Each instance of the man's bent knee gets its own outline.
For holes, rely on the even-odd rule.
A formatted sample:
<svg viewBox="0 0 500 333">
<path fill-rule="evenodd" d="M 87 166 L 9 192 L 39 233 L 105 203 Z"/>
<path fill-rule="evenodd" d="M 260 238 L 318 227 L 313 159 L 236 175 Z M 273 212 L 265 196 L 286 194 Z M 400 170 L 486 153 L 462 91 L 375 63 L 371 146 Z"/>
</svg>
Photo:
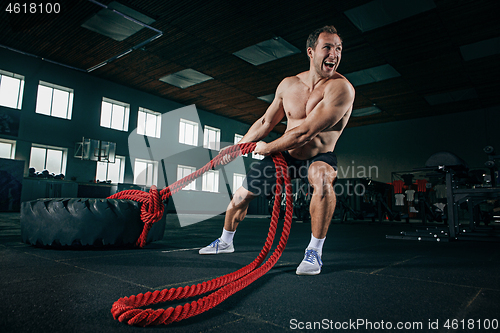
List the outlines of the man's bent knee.
<svg viewBox="0 0 500 333">
<path fill-rule="evenodd" d="M 251 201 L 255 196 L 254 194 L 243 187 L 240 187 L 234 194 L 232 199 L 227 209 L 226 214 L 226 221 L 225 228 L 229 228 L 226 230 L 235 230 L 237 223 L 241 222 L 244 218 L 246 214 L 249 205 Z M 229 217 L 230 223 L 226 226 L 228 221 L 227 218 Z"/>
<path fill-rule="evenodd" d="M 320 161 L 315 161 L 317 162 L 312 163 L 309 168 L 308 177 L 309 183 L 317 190 L 324 190 L 328 192 L 333 189 L 333 184 L 337 176 L 337 171 L 330 165 L 324 162 Z"/>
<path fill-rule="evenodd" d="M 233 195 L 233 198 L 231 202 L 232 206 L 238 206 L 242 204 L 249 203 L 255 196 L 253 193 L 243 187 L 239 187 Z"/>
</svg>

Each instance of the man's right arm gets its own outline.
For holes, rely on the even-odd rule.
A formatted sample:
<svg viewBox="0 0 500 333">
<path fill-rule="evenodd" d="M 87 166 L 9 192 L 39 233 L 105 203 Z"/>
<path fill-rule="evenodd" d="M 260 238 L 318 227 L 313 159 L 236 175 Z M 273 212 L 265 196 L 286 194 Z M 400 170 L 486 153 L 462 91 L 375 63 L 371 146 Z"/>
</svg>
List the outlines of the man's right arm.
<svg viewBox="0 0 500 333">
<path fill-rule="evenodd" d="M 289 83 L 284 79 L 277 88 L 274 100 L 273 101 L 266 111 L 264 115 L 255 122 L 240 141 L 239 143 L 255 142 L 264 139 L 272 130 L 283 118 L 285 114 L 283 106 L 283 93 Z"/>
<path fill-rule="evenodd" d="M 264 139 L 283 118 L 285 114 L 283 106 L 283 93 L 288 85 L 290 84 L 288 80 L 284 79 L 277 88 L 274 100 L 268 108 L 263 116 L 256 121 L 250 128 L 244 136 L 239 142 L 240 143 L 256 142 Z M 231 160 L 229 155 L 225 155 L 222 164 L 228 164 Z M 225 148 L 224 147 L 219 154 L 222 154 Z"/>
</svg>

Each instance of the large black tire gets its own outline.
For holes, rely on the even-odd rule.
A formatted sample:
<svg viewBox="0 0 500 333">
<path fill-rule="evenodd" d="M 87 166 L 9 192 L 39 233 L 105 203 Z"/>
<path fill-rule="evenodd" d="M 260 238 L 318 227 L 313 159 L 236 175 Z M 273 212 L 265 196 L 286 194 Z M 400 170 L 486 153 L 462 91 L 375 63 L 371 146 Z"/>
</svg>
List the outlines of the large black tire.
<svg viewBox="0 0 500 333">
<path fill-rule="evenodd" d="M 21 232 L 22 240 L 26 243 L 38 246 L 55 247 L 91 247 L 114 246 L 133 246 L 139 237 L 143 229 L 143 224 L 140 218 L 140 204 L 134 201 L 118 199 L 72 198 L 62 198 L 40 199 L 21 203 Z M 147 243 L 163 239 L 165 228 L 165 216 L 160 221 L 156 222 L 148 233 Z"/>
</svg>

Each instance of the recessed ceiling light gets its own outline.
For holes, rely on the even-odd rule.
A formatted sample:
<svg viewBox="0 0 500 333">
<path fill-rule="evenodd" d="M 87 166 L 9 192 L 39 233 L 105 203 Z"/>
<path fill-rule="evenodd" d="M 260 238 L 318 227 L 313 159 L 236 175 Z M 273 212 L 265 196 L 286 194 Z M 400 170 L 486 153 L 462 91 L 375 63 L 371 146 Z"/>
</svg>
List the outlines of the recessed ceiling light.
<svg viewBox="0 0 500 333">
<path fill-rule="evenodd" d="M 192 69 L 186 69 L 181 71 L 165 76 L 159 79 L 161 81 L 178 87 L 183 89 L 203 82 L 213 79 L 213 78 L 209 76 Z"/>
<path fill-rule="evenodd" d="M 351 116 L 354 117 L 359 117 L 372 115 L 380 113 L 381 111 L 378 107 L 374 106 L 373 106 L 365 108 L 357 109 L 355 109 L 353 110 Z"/>
<path fill-rule="evenodd" d="M 83 27 L 111 38 L 118 41 L 122 41 L 132 35 L 144 28 L 144 26 L 134 22 L 113 11 L 113 9 L 147 25 L 152 24 L 155 20 L 117 2 L 114 1 L 107 6 L 109 8 L 104 8 L 98 12 L 88 20 L 81 25 Z"/>
<path fill-rule="evenodd" d="M 476 90 L 472 88 L 468 88 L 470 89 L 465 89 L 452 91 L 448 92 L 424 96 L 424 97 L 430 105 L 435 105 L 455 102 L 478 98 Z"/>
<path fill-rule="evenodd" d="M 377 28 L 382 27 L 429 10 L 436 8 L 434 1 L 430 0 L 414 0 L 410 1 L 392 0 L 375 0 L 365 4 L 343 12 L 357 28 L 363 32 L 369 31 Z"/>
<path fill-rule="evenodd" d="M 258 97 L 258 99 L 262 100 L 269 103 L 272 103 L 274 99 L 275 95 L 276 94 L 268 94 L 270 95 L 266 95 Z"/>
<path fill-rule="evenodd" d="M 232 54 L 256 66 L 262 64 L 278 59 L 298 53 L 300 53 L 300 50 L 280 37 L 276 37 L 271 39 L 246 48 Z"/>
<path fill-rule="evenodd" d="M 477 42 L 465 45 L 460 47 L 460 50 L 465 61 L 467 61 L 492 55 L 499 54 L 500 52 L 500 37 L 493 38 Z"/>
<path fill-rule="evenodd" d="M 401 76 L 391 65 L 387 64 L 379 66 L 370 68 L 347 74 L 344 76 L 350 81 L 353 86 L 358 86 L 362 85 L 381 81 L 386 80 L 392 78 Z"/>
</svg>

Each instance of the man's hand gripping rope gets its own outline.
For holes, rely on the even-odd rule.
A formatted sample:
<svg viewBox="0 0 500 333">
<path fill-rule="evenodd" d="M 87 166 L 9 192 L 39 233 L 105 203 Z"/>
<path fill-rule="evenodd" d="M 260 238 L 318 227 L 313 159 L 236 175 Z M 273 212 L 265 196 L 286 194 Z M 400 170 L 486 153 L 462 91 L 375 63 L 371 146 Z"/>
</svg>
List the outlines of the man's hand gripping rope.
<svg viewBox="0 0 500 333">
<path fill-rule="evenodd" d="M 291 183 L 288 173 L 287 164 L 280 152 L 272 156 L 276 169 L 276 175 L 277 183 L 271 223 L 266 241 L 262 250 L 255 260 L 251 263 L 237 271 L 200 284 L 145 293 L 121 298 L 113 304 L 111 311 L 113 318 L 130 325 L 147 326 L 165 324 L 165 325 L 197 315 L 216 306 L 233 294 L 247 286 L 269 271 L 279 259 L 286 245 L 290 231 L 292 219 Z M 223 163 L 224 156 L 229 155 L 226 159 L 232 160 L 238 156 L 252 152 L 255 148 L 256 143 L 245 143 L 228 147 L 202 168 L 167 187 L 159 192 L 154 185 L 148 194 L 142 191 L 130 190 L 120 192 L 110 197 L 116 199 L 127 199 L 141 202 L 141 218 L 144 223 L 144 229 L 137 242 L 137 246 L 142 247 L 146 244 L 147 233 L 153 224 L 161 218 L 164 210 L 163 201 L 209 170 Z M 280 209 L 281 195 L 283 184 L 285 185 L 286 195 L 286 206 L 285 221 L 281 237 L 277 247 L 269 259 L 262 264 L 270 251 L 276 232 Z M 200 295 L 211 291 L 215 291 L 197 301 L 165 309 L 138 309 L 144 306 L 170 301 L 188 298 Z"/>
</svg>

